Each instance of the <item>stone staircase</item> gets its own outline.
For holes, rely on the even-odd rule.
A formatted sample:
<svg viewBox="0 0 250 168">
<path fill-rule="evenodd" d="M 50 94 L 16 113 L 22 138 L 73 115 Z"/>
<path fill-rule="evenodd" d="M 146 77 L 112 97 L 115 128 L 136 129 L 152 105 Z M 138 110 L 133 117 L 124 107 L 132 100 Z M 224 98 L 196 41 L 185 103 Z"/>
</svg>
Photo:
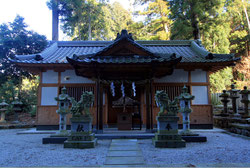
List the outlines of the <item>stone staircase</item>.
<svg viewBox="0 0 250 168">
<path fill-rule="evenodd" d="M 106 157 L 106 160 L 104 164 L 106 166 L 143 166 L 145 163 L 142 154 L 142 152 L 137 143 L 137 139 L 113 139 L 110 146 L 108 153 Z"/>
</svg>

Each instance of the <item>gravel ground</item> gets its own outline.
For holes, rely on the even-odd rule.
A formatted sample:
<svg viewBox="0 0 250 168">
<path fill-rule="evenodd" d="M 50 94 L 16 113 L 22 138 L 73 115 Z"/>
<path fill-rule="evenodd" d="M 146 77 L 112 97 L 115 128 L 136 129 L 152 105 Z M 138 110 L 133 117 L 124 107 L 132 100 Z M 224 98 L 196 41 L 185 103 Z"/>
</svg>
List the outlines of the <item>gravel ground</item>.
<svg viewBox="0 0 250 168">
<path fill-rule="evenodd" d="M 97 148 L 91 149 L 64 149 L 62 145 L 49 144 L 43 145 L 42 140 L 43 137 L 48 137 L 48 134 L 25 134 L 17 135 L 16 133 L 22 131 L 19 129 L 15 129 L 13 130 L 0 130 L 0 167 L 9 166 L 13 167 L 18 166 L 28 167 L 35 166 L 91 166 L 103 165 L 111 140 L 99 140 Z M 243 138 L 239 136 L 233 136 L 228 134 L 217 132 L 203 132 L 202 134 L 208 137 L 208 142 L 204 143 L 187 143 L 186 148 L 172 149 L 168 149 L 154 148 L 151 140 L 139 140 L 138 142 L 141 148 L 147 165 L 159 166 L 174 165 L 186 165 L 190 166 L 218 164 L 227 164 L 246 165 L 250 166 L 250 142 L 249 138 Z"/>
<path fill-rule="evenodd" d="M 27 134 L 17 135 L 16 133 L 22 131 L 19 129 L 15 129 L 13 130 L 0 130 L 0 167 L 6 167 L 4 166 L 13 167 L 20 166 L 24 167 L 37 166 L 78 166 L 97 165 L 101 165 L 104 163 L 109 146 L 111 142 L 110 140 L 106 140 L 98 141 L 97 147 L 93 149 L 83 149 L 85 150 L 77 149 L 64 149 L 62 144 L 50 144 L 42 145 L 42 138 L 48 137 L 48 134 Z"/>
<path fill-rule="evenodd" d="M 250 166 L 250 138 L 249 138 L 227 134 L 220 132 L 208 132 L 199 135 L 207 136 L 207 142 L 203 143 L 187 143 L 186 148 L 170 149 L 154 148 L 151 140 L 143 140 L 139 141 L 140 146 L 147 164 L 150 165 L 160 165 L 158 166 L 167 165 L 173 165 L 177 164 L 184 165 L 189 165 L 190 167 L 202 165 L 203 166 L 208 165 L 224 165 L 228 164 L 232 166 L 233 165 L 243 165 Z"/>
</svg>

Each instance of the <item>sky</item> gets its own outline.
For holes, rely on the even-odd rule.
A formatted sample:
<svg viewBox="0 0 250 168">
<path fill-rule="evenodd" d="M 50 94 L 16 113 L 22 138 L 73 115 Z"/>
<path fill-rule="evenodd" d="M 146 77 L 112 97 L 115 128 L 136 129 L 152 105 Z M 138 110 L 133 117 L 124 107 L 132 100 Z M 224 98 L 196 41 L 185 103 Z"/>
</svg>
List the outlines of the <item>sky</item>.
<svg viewBox="0 0 250 168">
<path fill-rule="evenodd" d="M 25 18 L 25 23 L 29 26 L 28 29 L 34 31 L 38 33 L 46 36 L 48 40 L 52 40 L 52 11 L 48 8 L 46 4 L 47 0 L 0 0 L 0 24 L 5 23 L 11 22 L 15 19 L 16 15 L 19 15 Z M 129 9 L 129 0 L 110 0 L 110 3 L 117 1 L 122 4 L 125 9 Z M 59 36 L 59 40 L 66 40 L 68 39 L 60 30 Z"/>
</svg>

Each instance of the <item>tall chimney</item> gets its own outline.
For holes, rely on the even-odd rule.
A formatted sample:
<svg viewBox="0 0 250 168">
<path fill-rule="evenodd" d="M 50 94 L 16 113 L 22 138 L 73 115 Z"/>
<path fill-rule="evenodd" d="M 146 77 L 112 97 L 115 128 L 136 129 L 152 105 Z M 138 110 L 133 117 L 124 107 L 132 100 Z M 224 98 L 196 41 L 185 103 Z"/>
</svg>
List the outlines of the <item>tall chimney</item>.
<svg viewBox="0 0 250 168">
<path fill-rule="evenodd" d="M 56 3 L 52 5 L 52 41 L 58 41 L 59 37 L 58 27 L 59 23 L 59 19 L 58 8 L 58 0 L 53 1 Z"/>
</svg>

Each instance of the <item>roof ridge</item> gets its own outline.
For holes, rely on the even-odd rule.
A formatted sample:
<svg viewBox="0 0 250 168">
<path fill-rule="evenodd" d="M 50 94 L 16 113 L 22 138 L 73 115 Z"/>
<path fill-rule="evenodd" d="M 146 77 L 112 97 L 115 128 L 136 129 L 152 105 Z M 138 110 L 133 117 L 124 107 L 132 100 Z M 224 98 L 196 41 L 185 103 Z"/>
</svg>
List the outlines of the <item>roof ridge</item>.
<svg viewBox="0 0 250 168">
<path fill-rule="evenodd" d="M 191 48 L 195 53 L 199 54 L 199 56 L 205 57 L 209 54 L 212 54 L 206 50 L 201 44 L 197 44 L 196 40 L 192 40 L 191 44 Z"/>
</svg>

